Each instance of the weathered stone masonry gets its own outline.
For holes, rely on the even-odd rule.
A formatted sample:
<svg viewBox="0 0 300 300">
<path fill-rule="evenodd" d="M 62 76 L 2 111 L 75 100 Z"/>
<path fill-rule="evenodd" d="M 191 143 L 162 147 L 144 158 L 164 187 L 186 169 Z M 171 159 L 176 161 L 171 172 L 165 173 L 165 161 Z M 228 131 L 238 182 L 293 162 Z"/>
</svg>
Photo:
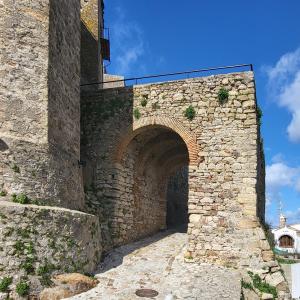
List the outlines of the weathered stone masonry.
<svg viewBox="0 0 300 300">
<path fill-rule="evenodd" d="M 36 0 L 30 1 L 17 1 L 7 0 L 0 4 L 0 41 L 2 46 L 0 72 L 0 277 L 13 276 L 13 286 L 24 276 L 31 281 L 31 290 L 39 291 L 46 278 L 39 273 L 40 267 L 47 267 L 47 276 L 54 272 L 73 271 L 92 272 L 101 256 L 101 252 L 146 236 L 165 228 L 173 220 L 189 221 L 187 258 L 197 261 L 205 261 L 229 266 L 264 270 L 263 276 L 271 282 L 275 278 L 282 290 L 286 288 L 278 267 L 262 228 L 265 206 L 264 161 L 257 112 L 253 72 L 245 72 L 153 84 L 93 91 L 83 87 L 80 94 L 80 81 L 84 83 L 102 78 L 101 57 L 97 40 L 101 35 L 101 19 L 96 22 L 98 14 L 91 14 L 99 1 Z M 13 194 L 23 193 L 40 205 L 21 205 L 11 202 Z M 229 91 L 228 103 L 219 104 L 218 93 L 222 87 Z M 168 207 L 168 199 L 183 202 L 177 205 L 185 213 L 177 215 L 176 209 Z M 195 109 L 195 117 L 190 120 L 183 114 L 190 105 Z M 183 190 L 175 188 L 181 173 Z"/>
<path fill-rule="evenodd" d="M 104 240 L 112 246 L 125 243 L 165 227 L 166 203 L 165 199 L 167 180 L 173 171 L 185 165 L 189 165 L 189 197 L 188 201 L 189 215 L 189 250 L 195 258 L 236 266 L 238 265 L 258 267 L 272 257 L 260 225 L 263 221 L 264 195 L 262 187 L 264 186 L 264 167 L 260 147 L 260 140 L 256 106 L 254 79 L 252 72 L 232 74 L 124 88 L 109 89 L 99 92 L 83 93 L 82 98 L 82 160 L 86 161 L 84 179 L 88 193 L 88 205 L 100 214 L 102 219 L 107 221 L 102 223 Z M 218 92 L 222 86 L 229 90 L 229 102 L 222 106 L 218 101 Z M 184 111 L 190 104 L 196 109 L 196 117 L 190 122 L 184 115 Z M 140 113 L 140 119 L 133 118 L 133 112 L 137 108 Z M 141 104 L 144 99 L 147 103 L 144 108 Z"/>
<path fill-rule="evenodd" d="M 83 207 L 83 191 L 81 177 L 81 171 L 78 166 L 80 155 L 80 93 L 79 89 L 80 79 L 80 1 L 60 1 L 56 0 L 44 1 L 35 1 L 5 1 L 0 7 L 1 16 L 0 21 L 1 56 L 0 109 L 0 187 L 10 193 L 17 193 L 26 192 L 29 196 L 47 204 L 70 208 L 79 209 Z"/>
<path fill-rule="evenodd" d="M 0 40 L 1 44 L 0 59 L 0 223 L 0 281 L 5 276 L 12 276 L 15 286 L 24 275 L 30 283 L 31 293 L 38 290 L 47 283 L 44 279 L 53 272 L 75 271 L 92 272 L 99 261 L 102 251 L 99 221 L 97 217 L 69 209 L 84 210 L 84 195 L 81 169 L 78 163 L 80 159 L 80 44 L 81 40 L 80 13 L 80 1 L 54 0 L 15 1 L 7 0 L 0 3 Z M 11 202 L 13 194 L 20 195 L 21 193 L 40 204 L 49 206 L 21 205 Z M 39 268 L 44 268 L 43 275 L 39 274 Z"/>
</svg>

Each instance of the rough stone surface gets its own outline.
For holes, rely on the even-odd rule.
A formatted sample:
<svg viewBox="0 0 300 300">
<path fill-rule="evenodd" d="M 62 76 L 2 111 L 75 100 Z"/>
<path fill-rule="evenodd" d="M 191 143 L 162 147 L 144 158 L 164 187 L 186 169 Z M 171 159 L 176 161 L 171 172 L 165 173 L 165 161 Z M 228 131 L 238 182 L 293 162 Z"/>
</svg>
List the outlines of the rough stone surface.
<svg viewBox="0 0 300 300">
<path fill-rule="evenodd" d="M 274 298 L 272 294 L 263 293 L 261 297 L 262 300 L 273 300 L 273 298 Z"/>
<path fill-rule="evenodd" d="M 9 293 L 1 293 L 0 291 L 0 300 L 7 300 L 8 294 Z"/>
<path fill-rule="evenodd" d="M 59 300 L 67 298 L 72 296 L 75 294 L 72 294 L 70 290 L 68 288 L 61 286 L 56 286 L 58 287 L 48 288 L 44 289 L 39 296 L 39 299 L 42 300 Z"/>
<path fill-rule="evenodd" d="M 260 300 L 260 297 L 252 290 L 243 288 L 242 291 L 243 291 L 244 299 L 245 300 Z"/>
<path fill-rule="evenodd" d="M 92 272 L 99 261 L 101 254 L 101 234 L 98 219 L 94 216 L 79 212 L 60 208 L 44 207 L 32 205 L 24 205 L 12 204 L 9 202 L 0 202 L 0 278 L 7 276 L 13 276 L 14 284 L 18 282 L 22 276 L 28 276 L 31 283 L 31 291 L 40 290 L 45 276 L 49 276 L 53 273 L 78 271 L 83 272 Z"/>
<path fill-rule="evenodd" d="M 1 63 L 0 70 L 1 77 L 0 86 L 0 190 L 4 190 L 9 194 L 22 192 L 49 205 L 54 205 L 74 209 L 83 208 L 83 188 L 81 178 L 81 171 L 77 164 L 80 157 L 80 9 L 80 1 L 48 1 L 35 0 L 31 1 L 16 1 L 8 0 L 0 3 L 0 38 L 1 46 L 0 59 Z"/>
<path fill-rule="evenodd" d="M 170 232 L 161 233 L 154 236 L 132 244 L 115 249 L 104 261 L 101 266 L 101 270 L 95 277 L 100 281 L 97 287 L 87 292 L 71 298 L 72 299 L 82 299 L 87 300 L 96 299 L 122 300 L 129 299 L 142 299 L 135 295 L 135 290 L 143 288 L 156 290 L 160 294 L 154 299 L 161 300 L 165 300 L 165 297 L 172 295 L 174 299 L 186 299 L 193 300 L 200 299 L 205 300 L 218 299 L 239 300 L 241 291 L 239 272 L 227 268 L 214 266 L 207 264 L 200 265 L 191 263 L 184 263 L 183 254 L 187 245 L 187 234 Z"/>
<path fill-rule="evenodd" d="M 87 291 L 93 288 L 97 285 L 97 280 L 93 279 L 84 275 L 77 273 L 71 273 L 69 274 L 63 274 L 55 276 L 52 280 L 56 286 L 51 288 L 47 288 L 42 291 L 39 296 L 40 300 L 58 300 L 73 296 Z"/>
</svg>

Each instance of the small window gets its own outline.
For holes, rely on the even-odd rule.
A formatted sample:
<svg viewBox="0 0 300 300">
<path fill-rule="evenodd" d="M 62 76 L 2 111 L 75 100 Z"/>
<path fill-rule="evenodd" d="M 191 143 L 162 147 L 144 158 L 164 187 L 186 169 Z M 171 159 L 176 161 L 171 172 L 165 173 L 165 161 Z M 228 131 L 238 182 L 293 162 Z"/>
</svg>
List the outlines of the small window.
<svg viewBox="0 0 300 300">
<path fill-rule="evenodd" d="M 294 242 L 293 238 L 287 235 L 282 235 L 284 236 L 280 237 L 279 242 L 279 246 L 283 248 L 293 248 L 294 246 Z"/>
</svg>

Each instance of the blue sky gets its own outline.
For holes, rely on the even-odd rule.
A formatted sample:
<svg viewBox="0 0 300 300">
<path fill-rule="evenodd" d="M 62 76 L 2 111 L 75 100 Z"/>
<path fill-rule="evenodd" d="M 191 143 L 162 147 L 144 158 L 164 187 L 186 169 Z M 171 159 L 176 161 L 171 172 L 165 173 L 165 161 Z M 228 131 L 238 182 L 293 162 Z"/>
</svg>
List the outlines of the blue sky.
<svg viewBox="0 0 300 300">
<path fill-rule="evenodd" d="M 283 210 L 290 223 L 300 222 L 300 17 L 300 0 L 253 0 L 249 1 L 233 0 L 224 1 L 218 0 L 203 1 L 199 0 L 180 1 L 176 0 L 108 0 L 105 9 L 105 25 L 111 29 L 112 62 L 106 69 L 110 73 L 133 77 L 151 74 L 191 70 L 206 67 L 248 63 L 254 63 L 258 101 L 264 113 L 262 128 L 265 147 L 267 179 L 267 220 L 276 225 L 278 217 L 278 203 L 282 200 Z"/>
</svg>

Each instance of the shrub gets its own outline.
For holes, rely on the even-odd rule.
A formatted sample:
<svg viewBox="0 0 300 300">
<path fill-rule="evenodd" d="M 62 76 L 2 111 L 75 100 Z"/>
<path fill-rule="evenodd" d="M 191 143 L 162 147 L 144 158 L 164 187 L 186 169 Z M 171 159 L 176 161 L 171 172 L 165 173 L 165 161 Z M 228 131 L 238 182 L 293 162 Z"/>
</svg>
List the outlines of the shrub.
<svg viewBox="0 0 300 300">
<path fill-rule="evenodd" d="M 16 173 L 20 173 L 20 168 L 15 164 L 12 165 L 12 170 Z"/>
<path fill-rule="evenodd" d="M 283 264 L 293 264 L 297 263 L 297 261 L 292 259 L 285 259 L 280 257 L 276 257 L 278 262 L 278 263 Z"/>
<path fill-rule="evenodd" d="M 148 102 L 145 98 L 141 100 L 141 106 L 144 107 L 147 105 Z"/>
<path fill-rule="evenodd" d="M 7 292 L 9 287 L 12 282 L 12 277 L 5 277 L 1 280 L 0 281 L 0 292 L 4 293 Z"/>
<path fill-rule="evenodd" d="M 12 198 L 13 202 L 21 204 L 29 204 L 30 202 L 30 198 L 26 195 L 22 193 L 18 195 L 14 194 L 13 193 Z"/>
<path fill-rule="evenodd" d="M 137 118 L 137 120 L 140 119 L 141 115 L 141 114 L 138 108 L 135 108 L 133 112 L 133 114 L 136 120 Z"/>
<path fill-rule="evenodd" d="M 245 282 L 243 279 L 241 283 L 242 287 L 242 288 L 246 289 L 253 290 L 253 287 L 251 283 Z"/>
<path fill-rule="evenodd" d="M 258 105 L 257 108 L 257 114 L 259 125 L 261 125 L 261 120 L 263 116 L 263 113 L 260 107 Z"/>
<path fill-rule="evenodd" d="M 21 264 L 22 269 L 24 269 L 25 270 L 27 274 L 34 274 L 35 268 L 34 270 L 33 262 L 34 264 L 34 259 L 30 257 L 27 257 L 25 262 Z"/>
<path fill-rule="evenodd" d="M 7 192 L 3 190 L 1 191 L 0 192 L 0 196 L 3 197 L 7 195 Z"/>
<path fill-rule="evenodd" d="M 221 88 L 218 93 L 218 98 L 219 102 L 222 106 L 224 104 L 228 101 L 229 95 L 228 90 L 224 89 L 226 88 Z"/>
<path fill-rule="evenodd" d="M 185 114 L 184 114 L 186 118 L 190 120 L 190 121 L 194 119 L 196 114 L 196 112 L 194 108 L 192 108 L 194 107 L 190 105 L 185 111 Z"/>
<path fill-rule="evenodd" d="M 253 273 L 249 271 L 248 273 L 252 279 L 254 288 L 258 289 L 260 292 L 265 293 L 272 294 L 274 298 L 275 300 L 278 296 L 276 288 L 263 281 L 262 280 L 258 274 L 253 274 Z"/>
<path fill-rule="evenodd" d="M 29 284 L 25 281 L 21 280 L 16 286 L 16 291 L 19 296 L 25 296 L 29 294 L 29 288 L 30 290 Z"/>
</svg>

